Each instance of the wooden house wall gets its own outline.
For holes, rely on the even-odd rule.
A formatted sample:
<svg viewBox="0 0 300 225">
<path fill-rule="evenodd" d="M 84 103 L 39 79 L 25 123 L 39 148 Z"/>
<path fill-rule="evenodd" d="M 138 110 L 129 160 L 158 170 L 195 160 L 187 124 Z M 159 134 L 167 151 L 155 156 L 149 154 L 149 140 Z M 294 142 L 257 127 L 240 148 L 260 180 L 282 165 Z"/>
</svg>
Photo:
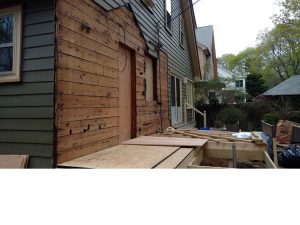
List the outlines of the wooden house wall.
<svg viewBox="0 0 300 225">
<path fill-rule="evenodd" d="M 136 98 L 136 123 L 137 136 L 155 133 L 160 127 L 160 108 L 156 101 L 147 102 L 145 98 L 145 55 L 146 45 L 132 13 L 124 6 L 108 12 L 92 0 L 57 0 L 57 60 L 56 105 L 57 149 L 58 163 L 62 162 L 113 146 L 119 144 L 119 94 L 118 90 L 119 80 L 119 45 L 123 44 L 135 52 Z M 163 118 L 168 117 L 168 95 L 165 86 L 167 82 L 167 56 L 161 51 L 159 67 L 161 72 L 158 76 L 164 87 L 158 95 L 162 99 Z M 164 127 L 169 126 L 164 121 Z"/>
<path fill-rule="evenodd" d="M 199 47 L 198 46 L 198 51 L 199 61 L 200 65 L 201 73 L 204 79 L 204 75 L 206 74 L 206 55 L 204 51 L 204 50 Z"/>
<path fill-rule="evenodd" d="M 21 82 L 11 83 L 0 83 L 0 154 L 23 154 L 30 155 L 29 167 L 36 167 L 40 168 L 47 167 L 53 167 L 54 147 L 54 79 L 55 75 L 54 68 L 55 60 L 54 56 L 55 46 L 54 27 L 55 29 L 55 7 L 54 0 L 26 0 L 21 2 L 23 3 L 23 19 L 22 54 Z M 0 4 L 15 4 L 21 1 L 5 1 Z"/>
<path fill-rule="evenodd" d="M 179 29 L 180 17 L 175 18 L 172 22 L 172 33 L 168 32 L 164 26 L 165 20 L 165 13 L 164 4 L 165 0 L 156 0 L 154 9 L 150 10 L 143 4 L 141 0 L 130 1 L 130 4 L 136 16 L 141 29 L 152 54 L 155 56 L 155 44 L 157 44 L 158 39 L 157 24 L 158 20 L 161 28 L 159 32 L 160 36 L 160 42 L 162 45 L 162 49 L 168 56 L 168 73 L 174 75 L 181 77 L 187 77 L 193 81 L 195 74 L 193 74 L 190 51 L 187 41 L 187 37 L 185 37 L 183 48 L 179 45 Z M 115 8 L 128 3 L 128 0 L 95 0 L 100 5 L 108 10 Z M 172 0 L 172 12 L 174 17 L 180 14 L 182 10 L 182 0 Z M 182 83 L 182 97 L 183 103 L 186 98 L 186 85 Z M 171 102 L 170 104 L 171 95 L 169 86 L 169 110 Z M 185 117 L 185 111 L 183 108 L 183 122 Z M 188 121 L 192 120 L 189 113 L 188 116 Z M 170 85 L 170 76 L 168 84 Z M 170 116 L 168 120 L 171 120 Z"/>
</svg>

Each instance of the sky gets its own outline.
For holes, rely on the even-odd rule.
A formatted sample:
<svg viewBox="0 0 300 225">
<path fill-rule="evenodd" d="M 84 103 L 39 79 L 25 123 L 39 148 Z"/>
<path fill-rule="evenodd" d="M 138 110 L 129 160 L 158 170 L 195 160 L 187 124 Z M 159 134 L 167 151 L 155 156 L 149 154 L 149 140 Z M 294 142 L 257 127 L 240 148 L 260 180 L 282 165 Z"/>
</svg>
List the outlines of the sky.
<svg viewBox="0 0 300 225">
<path fill-rule="evenodd" d="M 260 32 L 266 28 L 272 28 L 273 24 L 271 18 L 274 14 L 279 12 L 279 7 L 275 4 L 276 0 L 200 0 L 194 7 L 197 24 L 198 27 L 202 26 L 213 25 L 214 29 L 216 46 L 216 53 L 218 58 L 224 54 L 231 53 L 236 54 L 248 47 L 254 47 L 257 43 L 257 37 Z M 192 1 L 196 3 L 196 0 Z"/>
</svg>

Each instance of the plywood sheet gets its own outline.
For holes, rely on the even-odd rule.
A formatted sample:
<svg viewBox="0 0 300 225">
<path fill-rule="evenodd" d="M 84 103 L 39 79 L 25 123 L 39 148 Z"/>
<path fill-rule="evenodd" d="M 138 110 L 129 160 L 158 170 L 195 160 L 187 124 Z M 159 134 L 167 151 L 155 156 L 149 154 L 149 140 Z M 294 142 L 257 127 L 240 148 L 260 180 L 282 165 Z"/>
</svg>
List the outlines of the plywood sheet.
<svg viewBox="0 0 300 225">
<path fill-rule="evenodd" d="M 163 169 L 168 169 L 172 168 L 173 169 L 177 168 L 180 164 L 180 163 L 184 161 L 184 159 L 195 149 L 193 148 L 180 148 L 180 149 L 170 156 L 156 167 L 154 168 Z"/>
<path fill-rule="evenodd" d="M 183 138 L 164 137 L 144 136 L 143 136 L 138 138 L 129 140 L 122 143 L 122 144 L 131 145 L 144 145 L 163 146 L 170 146 L 189 147 L 196 147 L 203 146 L 209 140 L 205 139 L 201 139 Z"/>
<path fill-rule="evenodd" d="M 0 155 L 0 168 L 5 169 L 17 169 L 26 168 L 28 163 L 29 156 L 25 155 Z"/>
<path fill-rule="evenodd" d="M 85 156 L 71 161 L 60 164 L 59 166 L 62 167 L 94 168 L 94 169 L 99 168 L 153 168 L 155 167 L 179 149 L 179 147 L 168 147 L 146 146 L 120 145 L 114 147 Z"/>
</svg>

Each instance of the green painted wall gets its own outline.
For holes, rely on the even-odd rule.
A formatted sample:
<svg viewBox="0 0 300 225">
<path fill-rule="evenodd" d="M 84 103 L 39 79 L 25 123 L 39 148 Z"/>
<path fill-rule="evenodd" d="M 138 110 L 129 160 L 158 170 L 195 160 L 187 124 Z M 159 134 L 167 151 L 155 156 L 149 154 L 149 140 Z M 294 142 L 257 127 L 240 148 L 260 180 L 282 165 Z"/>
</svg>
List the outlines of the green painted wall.
<svg viewBox="0 0 300 225">
<path fill-rule="evenodd" d="M 0 84 L 0 154 L 26 154 L 30 155 L 29 167 L 34 168 L 49 168 L 53 167 L 54 157 L 54 101 L 55 53 L 55 5 L 54 0 L 24 0 L 23 3 L 23 14 L 22 65 L 21 82 L 15 83 Z M 7 3 L 14 3 L 18 1 L 6 0 Z"/>
</svg>

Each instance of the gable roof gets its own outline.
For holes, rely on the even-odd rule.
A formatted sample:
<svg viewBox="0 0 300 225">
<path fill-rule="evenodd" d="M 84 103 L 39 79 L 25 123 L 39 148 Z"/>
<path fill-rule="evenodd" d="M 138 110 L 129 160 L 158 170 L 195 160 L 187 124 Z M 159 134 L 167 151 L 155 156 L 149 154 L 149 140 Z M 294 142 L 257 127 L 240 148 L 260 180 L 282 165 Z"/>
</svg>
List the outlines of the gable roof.
<svg viewBox="0 0 300 225">
<path fill-rule="evenodd" d="M 207 47 L 210 53 L 212 53 L 213 43 L 213 39 L 214 33 L 213 26 L 211 25 L 208 26 L 200 27 L 199 26 L 196 30 L 196 36 L 197 42 Z"/>
<path fill-rule="evenodd" d="M 269 90 L 262 94 L 262 95 L 269 96 L 283 96 L 296 95 L 300 95 L 300 75 L 295 75 L 284 81 L 278 85 Z"/>
<path fill-rule="evenodd" d="M 219 64 L 217 65 L 218 71 L 218 76 L 221 78 L 231 78 L 233 77 L 239 79 L 239 78 L 243 79 L 246 77 L 242 75 L 237 73 L 232 72 L 223 67 L 223 66 Z"/>
</svg>

